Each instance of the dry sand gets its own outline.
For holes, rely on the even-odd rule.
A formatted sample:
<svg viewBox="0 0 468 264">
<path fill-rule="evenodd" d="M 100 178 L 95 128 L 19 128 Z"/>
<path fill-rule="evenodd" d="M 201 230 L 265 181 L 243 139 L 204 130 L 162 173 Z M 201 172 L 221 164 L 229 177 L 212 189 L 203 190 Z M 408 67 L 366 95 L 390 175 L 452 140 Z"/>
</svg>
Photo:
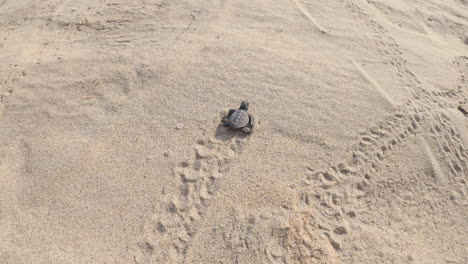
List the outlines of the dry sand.
<svg viewBox="0 0 468 264">
<path fill-rule="evenodd" d="M 363 0 L 286 0 L 282 1 L 232 0 L 132 0 L 0 0 L 0 263 L 450 263 L 468 263 L 468 118 L 457 108 L 468 101 L 468 2 L 464 0 L 367 1 Z M 218 126 L 222 113 L 237 106 L 242 99 L 247 99 L 258 122 L 256 133 L 247 137 Z"/>
</svg>

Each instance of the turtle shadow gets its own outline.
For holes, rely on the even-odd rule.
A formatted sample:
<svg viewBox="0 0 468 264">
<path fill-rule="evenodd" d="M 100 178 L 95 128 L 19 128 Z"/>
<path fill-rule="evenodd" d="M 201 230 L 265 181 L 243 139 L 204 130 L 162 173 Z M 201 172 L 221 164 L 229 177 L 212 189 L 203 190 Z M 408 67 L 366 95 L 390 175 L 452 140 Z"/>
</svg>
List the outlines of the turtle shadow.
<svg viewBox="0 0 468 264">
<path fill-rule="evenodd" d="M 221 124 L 220 123 L 216 129 L 215 136 L 218 140 L 225 141 L 225 142 L 228 141 L 232 140 L 234 138 L 244 139 L 244 138 L 248 137 L 249 134 L 246 133 L 241 130 L 235 130 L 225 126 Z"/>
</svg>

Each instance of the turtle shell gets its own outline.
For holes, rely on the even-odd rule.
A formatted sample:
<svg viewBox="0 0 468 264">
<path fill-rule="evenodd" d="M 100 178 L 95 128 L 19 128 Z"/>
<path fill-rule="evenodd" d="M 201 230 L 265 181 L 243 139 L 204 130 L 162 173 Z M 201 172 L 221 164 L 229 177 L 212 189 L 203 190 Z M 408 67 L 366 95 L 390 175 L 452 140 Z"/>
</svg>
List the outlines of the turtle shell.
<svg viewBox="0 0 468 264">
<path fill-rule="evenodd" d="M 246 110 L 237 109 L 229 118 L 229 127 L 233 129 L 237 129 L 245 127 L 249 122 L 249 116 Z"/>
</svg>

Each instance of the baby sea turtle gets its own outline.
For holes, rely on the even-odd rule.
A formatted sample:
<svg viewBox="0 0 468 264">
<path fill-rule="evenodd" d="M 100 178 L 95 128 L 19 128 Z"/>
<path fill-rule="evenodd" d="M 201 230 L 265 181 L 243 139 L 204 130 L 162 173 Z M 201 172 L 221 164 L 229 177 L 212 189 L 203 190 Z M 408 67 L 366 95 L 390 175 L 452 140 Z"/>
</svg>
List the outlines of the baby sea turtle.
<svg viewBox="0 0 468 264">
<path fill-rule="evenodd" d="M 246 101 L 242 101 L 239 109 L 236 110 L 234 109 L 229 110 L 229 113 L 222 120 L 222 124 L 232 129 L 240 129 L 244 131 L 246 133 L 250 133 L 253 131 L 254 127 L 254 118 L 246 111 L 248 111 L 249 103 Z"/>
</svg>

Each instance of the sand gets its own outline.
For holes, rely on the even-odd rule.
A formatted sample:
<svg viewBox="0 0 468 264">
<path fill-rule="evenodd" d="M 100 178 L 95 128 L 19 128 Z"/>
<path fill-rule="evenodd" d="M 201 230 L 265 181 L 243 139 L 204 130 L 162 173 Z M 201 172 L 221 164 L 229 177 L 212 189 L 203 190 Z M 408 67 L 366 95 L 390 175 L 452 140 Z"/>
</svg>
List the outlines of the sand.
<svg viewBox="0 0 468 264">
<path fill-rule="evenodd" d="M 468 109 L 468 2 L 464 0 L 393 1 L 335 0 L 236 1 L 92 0 L 0 0 L 0 263 L 400 263 L 468 263 L 468 117 L 459 109 Z M 250 137 L 219 126 L 220 118 L 231 108 L 237 108 L 241 100 L 248 100 L 258 126 Z"/>
</svg>

